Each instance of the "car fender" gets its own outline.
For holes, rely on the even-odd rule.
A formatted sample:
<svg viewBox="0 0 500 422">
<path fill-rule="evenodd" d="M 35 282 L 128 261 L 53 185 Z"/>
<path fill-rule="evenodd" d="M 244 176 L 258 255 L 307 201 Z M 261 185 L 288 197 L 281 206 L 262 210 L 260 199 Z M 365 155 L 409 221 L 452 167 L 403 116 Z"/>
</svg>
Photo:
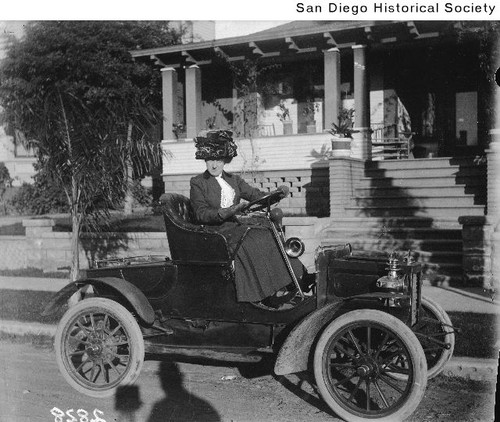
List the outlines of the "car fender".
<svg viewBox="0 0 500 422">
<path fill-rule="evenodd" d="M 45 316 L 53 314 L 58 309 L 75 293 L 85 286 L 90 285 L 95 286 L 98 290 L 100 286 L 108 287 L 115 291 L 117 295 L 123 297 L 131 306 L 145 325 L 151 326 L 155 319 L 155 314 L 151 305 L 142 291 L 134 285 L 124 279 L 113 277 L 101 277 L 97 278 L 93 278 L 78 280 L 69 284 L 54 295 L 41 314 Z"/>
<path fill-rule="evenodd" d="M 296 326 L 292 330 L 279 350 L 274 369 L 275 375 L 284 375 L 303 371 L 307 370 L 310 353 L 318 333 L 325 327 L 341 309 L 343 302 L 332 303 L 317 310 L 307 316 Z"/>
</svg>

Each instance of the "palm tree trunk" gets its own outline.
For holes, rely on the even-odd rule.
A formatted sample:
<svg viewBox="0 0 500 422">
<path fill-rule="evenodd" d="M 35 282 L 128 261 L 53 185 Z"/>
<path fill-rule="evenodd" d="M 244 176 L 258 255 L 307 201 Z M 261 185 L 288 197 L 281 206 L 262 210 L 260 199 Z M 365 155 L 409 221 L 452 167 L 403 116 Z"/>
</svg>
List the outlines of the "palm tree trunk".
<svg viewBox="0 0 500 422">
<path fill-rule="evenodd" d="M 71 281 L 77 280 L 79 276 L 80 263 L 79 258 L 79 237 L 80 231 L 81 217 L 72 213 L 72 225 L 71 248 L 72 253 L 71 276 Z"/>
<path fill-rule="evenodd" d="M 71 281 L 76 281 L 79 277 L 80 264 L 79 255 L 79 238 L 81 227 L 82 216 L 79 212 L 78 203 L 78 186 L 75 178 L 73 176 L 72 181 L 72 201 L 71 212 L 72 224 L 71 247 L 72 256 L 71 271 L 70 278 L 71 276 Z M 80 290 L 69 298 L 68 303 L 69 307 L 78 303 L 81 299 L 81 295 Z"/>
<path fill-rule="evenodd" d="M 126 190 L 124 208 L 124 214 L 128 215 L 132 214 L 133 199 L 132 186 L 132 178 L 133 172 L 130 154 L 131 149 L 132 131 L 132 122 L 129 122 L 128 126 L 127 137 L 127 148 L 128 154 L 126 158 L 126 172 L 125 176 L 126 180 Z"/>
</svg>

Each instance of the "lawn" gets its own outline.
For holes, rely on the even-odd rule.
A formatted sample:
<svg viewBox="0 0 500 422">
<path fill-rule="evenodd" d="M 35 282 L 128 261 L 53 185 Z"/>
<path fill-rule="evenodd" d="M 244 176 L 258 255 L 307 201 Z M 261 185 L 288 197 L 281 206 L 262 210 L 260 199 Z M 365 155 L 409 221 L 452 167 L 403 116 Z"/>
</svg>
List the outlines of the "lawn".
<svg viewBox="0 0 500 422">
<path fill-rule="evenodd" d="M 0 292 L 0 319 L 5 320 L 13 320 L 27 322 L 36 322 L 48 324 L 57 323 L 62 316 L 66 308 L 59 311 L 52 316 L 44 317 L 40 315 L 46 305 L 54 295 L 55 292 L 14 290 L 2 289 Z"/>
<path fill-rule="evenodd" d="M 454 356 L 485 358 L 498 358 L 498 352 L 495 348 L 497 336 L 497 316 L 493 314 L 467 313 L 461 312 L 450 312 L 449 315 L 453 325 L 460 328 L 461 332 L 457 335 Z M 0 319 L 30 322 L 51 323 L 56 323 L 61 317 L 66 308 L 49 317 L 43 317 L 39 315 L 54 293 L 50 292 L 9 290 L 0 290 Z"/>
<path fill-rule="evenodd" d="M 498 338 L 498 315 L 494 314 L 490 314 L 463 312 L 448 312 L 453 326 L 460 330 L 456 337 L 456 342 L 454 356 L 462 356 L 482 358 L 498 358 L 498 351 L 495 346 Z"/>
<path fill-rule="evenodd" d="M 125 215 L 117 214 L 112 216 L 109 228 L 106 228 L 106 231 L 113 232 L 118 232 L 122 233 L 127 232 L 163 232 L 165 229 L 163 215 L 139 214 Z M 55 226 L 53 227 L 53 231 L 64 232 L 71 232 L 71 220 L 69 216 L 67 217 L 62 217 L 55 219 Z"/>
</svg>

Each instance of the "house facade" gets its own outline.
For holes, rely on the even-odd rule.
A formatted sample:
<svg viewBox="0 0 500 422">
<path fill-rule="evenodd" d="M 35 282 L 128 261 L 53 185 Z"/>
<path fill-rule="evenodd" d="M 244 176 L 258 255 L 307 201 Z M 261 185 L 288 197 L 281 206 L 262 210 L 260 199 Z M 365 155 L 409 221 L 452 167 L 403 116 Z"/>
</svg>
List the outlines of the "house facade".
<svg viewBox="0 0 500 422">
<path fill-rule="evenodd" d="M 321 159 L 332 146 L 331 126 L 345 123 L 338 117 L 350 113 L 354 131 L 350 156 L 366 160 L 383 158 L 380 143 L 398 141 L 398 148 L 408 148 L 404 158 L 423 158 L 478 155 L 483 153 L 489 142 L 487 114 L 489 95 L 486 79 L 481 72 L 481 38 L 475 34 L 483 23 L 426 21 L 297 21 L 245 36 L 131 52 L 135 60 L 153 60 L 163 75 L 163 143 L 170 156 L 164 163 L 163 175 L 167 190 L 174 187 L 169 185 L 172 179 L 179 188 L 179 180 L 195 173 L 204 167 L 190 159 L 194 156 L 193 137 L 201 130 L 211 127 L 231 128 L 240 142 L 244 157 L 234 162 L 230 170 L 246 172 L 249 166 L 255 171 L 311 169 L 312 164 L 321 167 Z M 305 155 L 298 156 L 296 150 L 302 150 Z"/>
<path fill-rule="evenodd" d="M 298 217 L 302 227 L 286 235 L 306 235 L 311 261 L 317 245 L 350 242 L 355 249 L 388 253 L 395 250 L 411 250 L 424 267 L 426 276 L 434 284 L 457 280 L 488 286 L 493 276 L 493 238 L 498 229 L 498 154 L 493 137 L 496 132 L 494 95 L 498 90 L 484 74 L 485 64 L 495 51 L 485 49 L 484 36 L 488 22 L 428 21 L 297 21 L 245 36 L 132 52 L 134 59 L 155 62 L 163 77 L 163 146 L 166 153 L 162 175 L 166 192 L 189 194 L 189 179 L 204 169 L 204 163 L 195 160 L 193 139 L 200 130 L 213 127 L 233 129 L 240 153 L 228 167 L 229 171 L 239 172 L 251 183 L 264 190 L 271 190 L 283 183 L 290 186 L 290 196 L 279 203 L 286 215 Z M 346 141 L 337 135 L 346 128 L 351 137 Z"/>
</svg>

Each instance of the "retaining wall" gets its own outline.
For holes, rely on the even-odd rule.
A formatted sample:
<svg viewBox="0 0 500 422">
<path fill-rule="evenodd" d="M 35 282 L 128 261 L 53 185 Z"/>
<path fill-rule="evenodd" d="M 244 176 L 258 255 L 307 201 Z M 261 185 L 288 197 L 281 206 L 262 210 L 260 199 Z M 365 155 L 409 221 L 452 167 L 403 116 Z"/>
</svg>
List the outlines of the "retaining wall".
<svg viewBox="0 0 500 422">
<path fill-rule="evenodd" d="M 50 219 L 23 220 L 26 230 L 26 236 L 0 236 L 0 269 L 20 269 L 31 267 L 49 271 L 69 269 L 71 262 L 71 233 L 52 232 L 54 221 Z M 485 217 L 465 217 L 460 221 L 463 226 L 463 276 L 466 283 L 472 285 L 482 285 L 486 288 L 500 288 L 500 260 L 496 259 L 500 248 L 500 235 L 498 227 L 493 227 Z M 170 252 L 165 232 L 146 233 L 118 233 L 82 234 L 80 245 L 80 265 L 82 269 L 89 268 L 94 260 L 150 255 L 169 256 Z M 315 265 L 314 258 L 316 249 L 324 236 L 323 229 L 331 223 L 332 218 L 302 217 L 284 217 L 283 223 L 286 237 L 299 237 L 305 244 L 305 254 L 300 258 L 309 271 L 314 271 Z"/>
<path fill-rule="evenodd" d="M 0 236 L 0 269 L 21 269 L 29 267 L 50 271 L 69 269 L 72 257 L 71 248 L 71 233 L 51 231 L 54 223 L 53 219 L 23 220 L 26 231 L 26 236 Z M 95 260 L 150 255 L 171 256 L 165 232 L 143 232 L 141 233 L 106 233 L 94 234 L 82 233 L 80 239 L 80 265 L 82 269 L 89 268 Z M 306 246 L 306 252 L 302 261 L 310 270 L 314 270 L 314 251 L 319 244 L 318 231 L 318 221 L 328 220 L 311 217 L 300 218 L 296 217 L 285 217 L 283 221 L 287 237 L 298 236 L 303 240 Z"/>
<path fill-rule="evenodd" d="M 25 236 L 0 236 L 0 269 L 12 269 L 27 268 L 27 241 Z"/>
<path fill-rule="evenodd" d="M 53 232 L 52 227 L 54 223 L 53 219 L 23 220 L 26 231 L 26 236 L 0 236 L 0 269 L 20 269 L 29 267 L 41 269 L 47 271 L 53 271 L 70 268 L 72 256 L 71 249 L 71 233 L 61 232 Z M 80 265 L 82 269 L 89 268 L 94 260 L 135 256 L 150 255 L 168 256 L 170 253 L 165 232 L 153 233 L 106 233 L 94 234 L 82 233 L 80 239 Z"/>
</svg>

